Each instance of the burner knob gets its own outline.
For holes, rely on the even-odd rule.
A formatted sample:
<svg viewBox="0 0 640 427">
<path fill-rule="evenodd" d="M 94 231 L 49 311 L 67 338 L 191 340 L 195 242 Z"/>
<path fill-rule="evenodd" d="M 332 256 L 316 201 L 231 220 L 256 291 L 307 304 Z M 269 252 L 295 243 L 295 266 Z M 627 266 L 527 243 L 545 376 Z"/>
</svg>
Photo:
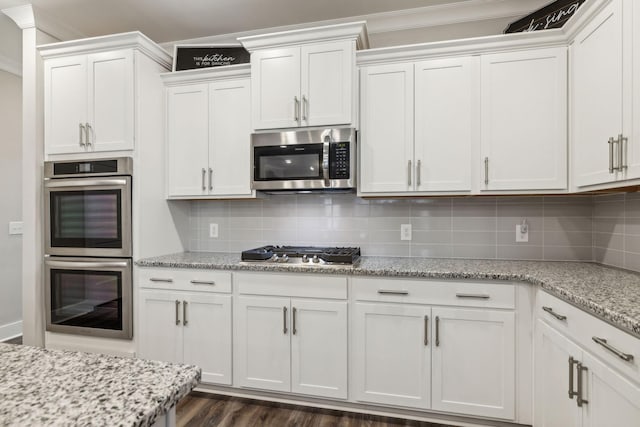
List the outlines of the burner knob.
<svg viewBox="0 0 640 427">
<path fill-rule="evenodd" d="M 317 255 L 314 255 L 312 259 L 312 262 L 315 263 L 319 263 L 320 260 Z"/>
<path fill-rule="evenodd" d="M 302 259 L 301 259 L 303 263 L 308 263 L 309 261 L 309 259 L 307 255 L 305 253 L 302 257 Z"/>
<path fill-rule="evenodd" d="M 289 260 L 289 258 L 287 254 L 282 255 L 279 259 L 279 262 L 284 263 L 288 262 Z"/>
<path fill-rule="evenodd" d="M 279 262 L 279 258 L 277 254 L 275 254 L 271 257 L 270 261 L 273 262 Z"/>
</svg>

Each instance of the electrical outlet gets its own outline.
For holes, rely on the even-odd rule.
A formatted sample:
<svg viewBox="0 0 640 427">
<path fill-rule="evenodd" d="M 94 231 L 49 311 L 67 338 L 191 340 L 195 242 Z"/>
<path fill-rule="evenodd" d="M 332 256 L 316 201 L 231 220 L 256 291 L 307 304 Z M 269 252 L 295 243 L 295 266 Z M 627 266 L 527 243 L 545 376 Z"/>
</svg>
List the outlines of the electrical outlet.
<svg viewBox="0 0 640 427">
<path fill-rule="evenodd" d="M 23 234 L 23 222 L 21 221 L 18 221 L 14 222 L 9 222 L 9 234 L 12 235 L 19 235 Z"/>
<path fill-rule="evenodd" d="M 523 226 L 519 224 L 517 225 L 516 226 L 516 242 L 527 242 L 529 241 L 529 237 L 528 233 L 529 231 L 529 227 L 527 226 L 524 227 L 524 232 L 523 230 Z"/>
<path fill-rule="evenodd" d="M 401 237 L 400 235 L 401 240 L 408 240 L 408 241 L 412 240 L 412 231 L 411 224 L 401 224 Z"/>
<path fill-rule="evenodd" d="M 216 223 L 210 223 L 209 226 L 209 237 L 212 238 L 218 238 L 219 234 L 218 233 L 218 224 Z"/>
</svg>

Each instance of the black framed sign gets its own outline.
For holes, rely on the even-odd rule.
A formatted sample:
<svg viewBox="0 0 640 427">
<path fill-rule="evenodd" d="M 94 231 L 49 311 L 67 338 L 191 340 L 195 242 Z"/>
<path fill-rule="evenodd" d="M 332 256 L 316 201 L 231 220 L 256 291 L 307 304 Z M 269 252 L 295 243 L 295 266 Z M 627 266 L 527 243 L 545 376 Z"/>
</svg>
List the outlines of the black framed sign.
<svg viewBox="0 0 640 427">
<path fill-rule="evenodd" d="M 579 8 L 586 0 L 558 0 L 533 12 L 527 16 L 512 23 L 505 29 L 504 33 L 528 32 L 542 30 L 546 29 L 561 28 L 569 18 L 571 18 Z"/>
<path fill-rule="evenodd" d="M 250 62 L 250 55 L 248 51 L 239 45 L 176 45 L 174 50 L 173 71 L 177 71 L 240 64 Z"/>
</svg>

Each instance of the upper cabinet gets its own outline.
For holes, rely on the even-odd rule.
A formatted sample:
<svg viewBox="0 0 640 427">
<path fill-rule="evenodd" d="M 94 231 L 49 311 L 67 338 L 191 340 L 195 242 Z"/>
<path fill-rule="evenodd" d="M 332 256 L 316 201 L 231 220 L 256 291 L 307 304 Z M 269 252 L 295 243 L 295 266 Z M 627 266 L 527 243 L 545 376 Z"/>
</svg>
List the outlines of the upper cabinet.
<svg viewBox="0 0 640 427">
<path fill-rule="evenodd" d="M 129 150 L 133 150 L 136 128 L 136 82 L 147 77 L 148 68 L 136 63 L 136 56 L 142 55 L 161 65 L 160 69 L 168 69 L 170 62 L 169 55 L 140 33 L 128 33 L 119 35 L 45 45 L 39 48 L 44 61 L 44 107 L 45 129 L 45 155 L 51 155 Z"/>
<path fill-rule="evenodd" d="M 219 198 L 246 198 L 256 196 L 250 185 L 250 138 L 251 130 L 249 113 L 250 97 L 249 65 L 235 65 L 216 69 L 183 71 L 163 75 L 166 88 L 166 131 L 168 158 L 168 197 L 173 198 L 191 198 L 196 197 Z"/>
<path fill-rule="evenodd" d="M 253 128 L 257 130 L 332 125 L 350 125 L 355 123 L 356 99 L 356 80 L 355 49 L 368 46 L 364 23 L 360 22 L 249 37 L 239 39 L 251 53 L 252 111 Z"/>
<path fill-rule="evenodd" d="M 572 136 L 572 154 L 574 169 L 574 185 L 580 187 L 611 183 L 607 186 L 621 186 L 617 181 L 640 178 L 640 120 L 636 109 L 635 118 L 631 114 L 640 103 L 639 77 L 640 57 L 637 53 L 640 42 L 640 6 L 635 2 L 628 0 L 613 0 L 577 33 L 571 46 L 572 108 L 571 122 Z"/>
<path fill-rule="evenodd" d="M 481 134 L 480 149 L 481 191 L 502 190 L 563 190 L 567 188 L 567 59 L 566 46 L 482 55 L 481 61 Z"/>
</svg>

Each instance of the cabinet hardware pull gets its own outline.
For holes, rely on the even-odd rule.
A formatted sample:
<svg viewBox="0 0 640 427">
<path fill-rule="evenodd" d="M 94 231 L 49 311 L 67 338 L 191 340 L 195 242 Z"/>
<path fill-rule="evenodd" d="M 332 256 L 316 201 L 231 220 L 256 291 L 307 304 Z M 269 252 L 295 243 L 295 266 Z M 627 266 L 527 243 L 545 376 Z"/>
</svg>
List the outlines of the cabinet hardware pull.
<svg viewBox="0 0 640 427">
<path fill-rule="evenodd" d="M 428 316 L 424 316 L 424 345 L 427 346 L 428 344 Z"/>
<path fill-rule="evenodd" d="M 212 168 L 209 168 L 209 186 L 209 190 L 213 190 L 212 181 L 212 175 L 213 171 Z"/>
<path fill-rule="evenodd" d="M 210 281 L 194 280 L 190 280 L 190 283 L 193 284 L 211 285 L 215 285 L 215 283 L 214 281 Z"/>
<path fill-rule="evenodd" d="M 90 124 L 86 122 L 85 127 L 85 132 L 86 136 L 85 141 L 87 147 L 92 146 L 93 144 L 91 140 L 91 137 L 93 133 L 93 130 Z"/>
<path fill-rule="evenodd" d="M 488 185 L 489 181 L 488 175 L 489 165 L 489 161 L 488 157 L 485 157 L 484 162 L 484 176 L 485 174 L 484 180 L 484 184 L 487 185 Z"/>
<path fill-rule="evenodd" d="M 176 299 L 175 304 L 175 319 L 176 325 L 180 325 L 179 312 L 180 305 L 180 301 Z"/>
<path fill-rule="evenodd" d="M 81 123 L 79 123 L 79 145 L 83 147 L 85 146 L 85 142 L 83 140 L 83 133 L 85 132 L 84 125 Z"/>
<path fill-rule="evenodd" d="M 582 408 L 583 404 L 588 404 L 588 401 L 582 397 L 583 385 L 583 372 L 587 372 L 588 368 L 583 366 L 581 362 L 577 362 L 576 367 L 577 365 L 576 374 L 578 375 L 577 382 L 577 394 L 576 392 L 577 400 L 577 406 Z"/>
<path fill-rule="evenodd" d="M 420 187 L 421 185 L 421 160 L 417 160 L 416 169 L 416 187 Z"/>
<path fill-rule="evenodd" d="M 634 360 L 634 355 L 625 353 L 608 344 L 606 339 L 594 336 L 592 339 L 595 342 L 625 361 L 630 362 Z"/>
<path fill-rule="evenodd" d="M 187 312 L 187 307 L 188 303 L 187 301 L 183 301 L 183 325 L 186 326 L 188 325 Z"/>
<path fill-rule="evenodd" d="M 613 175 L 614 170 L 613 157 L 613 146 L 614 142 L 615 142 L 613 137 L 610 137 L 608 141 L 609 151 L 609 173 Z"/>
<path fill-rule="evenodd" d="M 299 120 L 299 115 L 300 103 L 297 97 L 298 96 L 294 96 L 294 121 L 297 123 Z"/>
<path fill-rule="evenodd" d="M 564 321 L 568 318 L 566 316 L 558 314 L 554 312 L 552 307 L 543 306 L 542 309 L 553 316 L 557 319 L 563 321 Z"/>
<path fill-rule="evenodd" d="M 405 296 L 403 295 L 407 295 L 410 293 L 407 291 L 401 291 L 383 290 L 377 290 L 378 294 L 387 295 L 400 295 Z"/>
<path fill-rule="evenodd" d="M 292 309 L 292 334 L 295 335 L 297 331 L 296 326 L 296 318 L 297 310 L 294 306 Z"/>
<path fill-rule="evenodd" d="M 618 134 L 618 170 L 622 170 L 627 169 L 627 166 L 624 157 L 625 157 L 623 151 L 627 141 L 627 139 L 625 136 L 624 138 L 622 134 Z"/>
<path fill-rule="evenodd" d="M 149 280 L 153 282 L 163 282 L 172 283 L 173 281 L 173 279 L 169 278 L 150 278 Z"/>
<path fill-rule="evenodd" d="M 436 347 L 438 347 L 440 343 L 439 338 L 439 327 L 440 321 L 439 316 L 436 316 L 435 319 L 436 330 L 435 331 L 435 341 Z"/>
<path fill-rule="evenodd" d="M 303 121 L 307 121 L 308 120 L 307 115 L 308 104 L 308 100 L 304 94 L 302 97 L 302 119 Z"/>
<path fill-rule="evenodd" d="M 283 308 L 283 333 L 286 334 L 287 334 L 287 308 L 285 305 Z"/>
<path fill-rule="evenodd" d="M 412 184 L 412 162 L 410 159 L 408 162 L 408 186 L 411 186 Z"/>
<path fill-rule="evenodd" d="M 481 299 L 490 299 L 490 295 L 484 294 L 474 294 L 460 293 L 456 293 L 456 297 L 459 298 Z"/>
<path fill-rule="evenodd" d="M 573 366 L 578 363 L 571 355 L 568 360 L 569 370 L 569 378 L 568 393 L 569 399 L 573 399 L 573 397 L 578 395 L 578 393 L 573 390 L 574 377 L 573 372 Z"/>
<path fill-rule="evenodd" d="M 206 180 L 206 169 L 204 168 L 203 167 L 201 171 L 202 175 L 202 190 L 205 191 L 206 189 L 205 178 Z"/>
</svg>

